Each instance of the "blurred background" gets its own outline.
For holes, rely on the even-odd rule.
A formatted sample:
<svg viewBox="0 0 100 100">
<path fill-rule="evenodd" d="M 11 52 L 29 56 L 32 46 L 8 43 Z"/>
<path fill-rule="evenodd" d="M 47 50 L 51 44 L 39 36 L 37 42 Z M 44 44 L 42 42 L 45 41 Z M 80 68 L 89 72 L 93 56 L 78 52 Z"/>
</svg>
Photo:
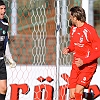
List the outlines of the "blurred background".
<svg viewBox="0 0 100 100">
<path fill-rule="evenodd" d="M 73 6 L 77 5 L 79 6 L 83 6 L 86 11 L 87 17 L 87 22 L 94 26 L 97 31 L 99 36 L 100 36 L 100 0 L 59 0 L 60 1 L 60 5 L 58 9 L 56 1 L 58 0 L 5 0 L 3 1 L 6 3 L 7 9 L 6 16 L 5 16 L 9 21 L 9 32 L 10 36 L 9 43 L 11 52 L 14 59 L 17 63 L 18 64 L 22 64 L 27 65 L 31 64 L 36 65 L 56 65 L 56 56 L 57 50 L 56 46 L 57 30 L 58 29 L 57 22 L 57 9 L 61 10 L 60 11 L 60 18 L 59 16 L 60 21 L 59 30 L 60 30 L 59 43 L 59 64 L 62 65 L 71 64 L 71 54 L 66 56 L 67 55 L 62 55 L 62 49 L 69 44 L 69 30 L 70 26 L 69 15 L 69 9 Z M 100 60 L 99 63 L 100 65 Z"/>
</svg>

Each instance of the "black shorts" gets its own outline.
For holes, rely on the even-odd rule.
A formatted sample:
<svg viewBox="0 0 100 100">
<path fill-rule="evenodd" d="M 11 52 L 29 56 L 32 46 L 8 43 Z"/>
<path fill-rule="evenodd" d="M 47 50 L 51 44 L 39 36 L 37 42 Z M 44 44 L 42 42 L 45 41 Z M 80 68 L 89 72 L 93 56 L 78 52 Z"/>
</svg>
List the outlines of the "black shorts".
<svg viewBox="0 0 100 100">
<path fill-rule="evenodd" d="M 7 78 L 7 74 L 6 67 L 4 59 L 0 59 L 0 80 L 6 80 Z"/>
</svg>

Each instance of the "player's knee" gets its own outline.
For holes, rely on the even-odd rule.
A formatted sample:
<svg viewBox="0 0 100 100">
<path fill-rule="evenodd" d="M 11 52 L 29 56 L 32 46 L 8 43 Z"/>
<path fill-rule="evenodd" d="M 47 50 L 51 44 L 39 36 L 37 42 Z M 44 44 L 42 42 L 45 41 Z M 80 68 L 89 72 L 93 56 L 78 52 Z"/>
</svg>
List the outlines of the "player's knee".
<svg viewBox="0 0 100 100">
<path fill-rule="evenodd" d="M 83 94 L 84 88 L 85 87 L 81 85 L 77 85 L 75 91 L 75 93 L 78 93 Z"/>
<path fill-rule="evenodd" d="M 69 95 L 70 98 L 75 98 L 75 96 L 74 92 L 70 92 Z"/>
<path fill-rule="evenodd" d="M 70 95 L 70 98 L 75 98 L 75 95 Z"/>
<path fill-rule="evenodd" d="M 1 94 L 5 94 L 7 91 L 7 86 L 1 86 L 0 88 L 0 92 Z"/>
</svg>

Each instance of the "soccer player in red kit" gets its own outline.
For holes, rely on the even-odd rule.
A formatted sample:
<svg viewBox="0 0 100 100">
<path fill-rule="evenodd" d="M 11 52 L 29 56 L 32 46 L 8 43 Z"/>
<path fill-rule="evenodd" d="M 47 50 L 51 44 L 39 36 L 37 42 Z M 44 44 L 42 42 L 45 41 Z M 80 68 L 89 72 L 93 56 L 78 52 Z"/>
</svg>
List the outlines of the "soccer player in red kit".
<svg viewBox="0 0 100 100">
<path fill-rule="evenodd" d="M 82 66 L 77 66 L 75 63 L 76 58 L 80 58 L 84 59 L 89 57 L 94 51 L 98 50 L 99 46 L 98 47 L 98 43 L 100 40 L 95 29 L 90 25 L 86 23 L 86 17 L 85 12 L 83 8 L 78 6 L 77 6 L 70 8 L 70 17 L 72 24 L 72 26 L 70 30 L 70 42 L 69 46 L 64 48 L 62 52 L 63 54 L 67 54 L 71 52 L 73 52 L 73 54 L 72 69 L 70 73 L 69 84 L 69 92 L 70 100 L 83 100 L 83 94 L 84 88 L 88 88 L 88 87 L 93 76 L 96 70 L 97 66 L 97 59 L 93 60 L 92 62 L 87 64 L 83 64 Z"/>
</svg>

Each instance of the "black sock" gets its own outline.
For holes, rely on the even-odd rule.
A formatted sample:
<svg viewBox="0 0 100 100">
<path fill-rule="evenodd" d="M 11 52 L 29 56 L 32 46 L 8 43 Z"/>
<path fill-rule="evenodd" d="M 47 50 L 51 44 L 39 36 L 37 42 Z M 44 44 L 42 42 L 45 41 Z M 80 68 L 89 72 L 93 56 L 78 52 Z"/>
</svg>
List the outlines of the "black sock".
<svg viewBox="0 0 100 100">
<path fill-rule="evenodd" d="M 7 95 L 3 94 L 0 94 L 0 100 L 5 100 L 5 96 Z"/>
</svg>

